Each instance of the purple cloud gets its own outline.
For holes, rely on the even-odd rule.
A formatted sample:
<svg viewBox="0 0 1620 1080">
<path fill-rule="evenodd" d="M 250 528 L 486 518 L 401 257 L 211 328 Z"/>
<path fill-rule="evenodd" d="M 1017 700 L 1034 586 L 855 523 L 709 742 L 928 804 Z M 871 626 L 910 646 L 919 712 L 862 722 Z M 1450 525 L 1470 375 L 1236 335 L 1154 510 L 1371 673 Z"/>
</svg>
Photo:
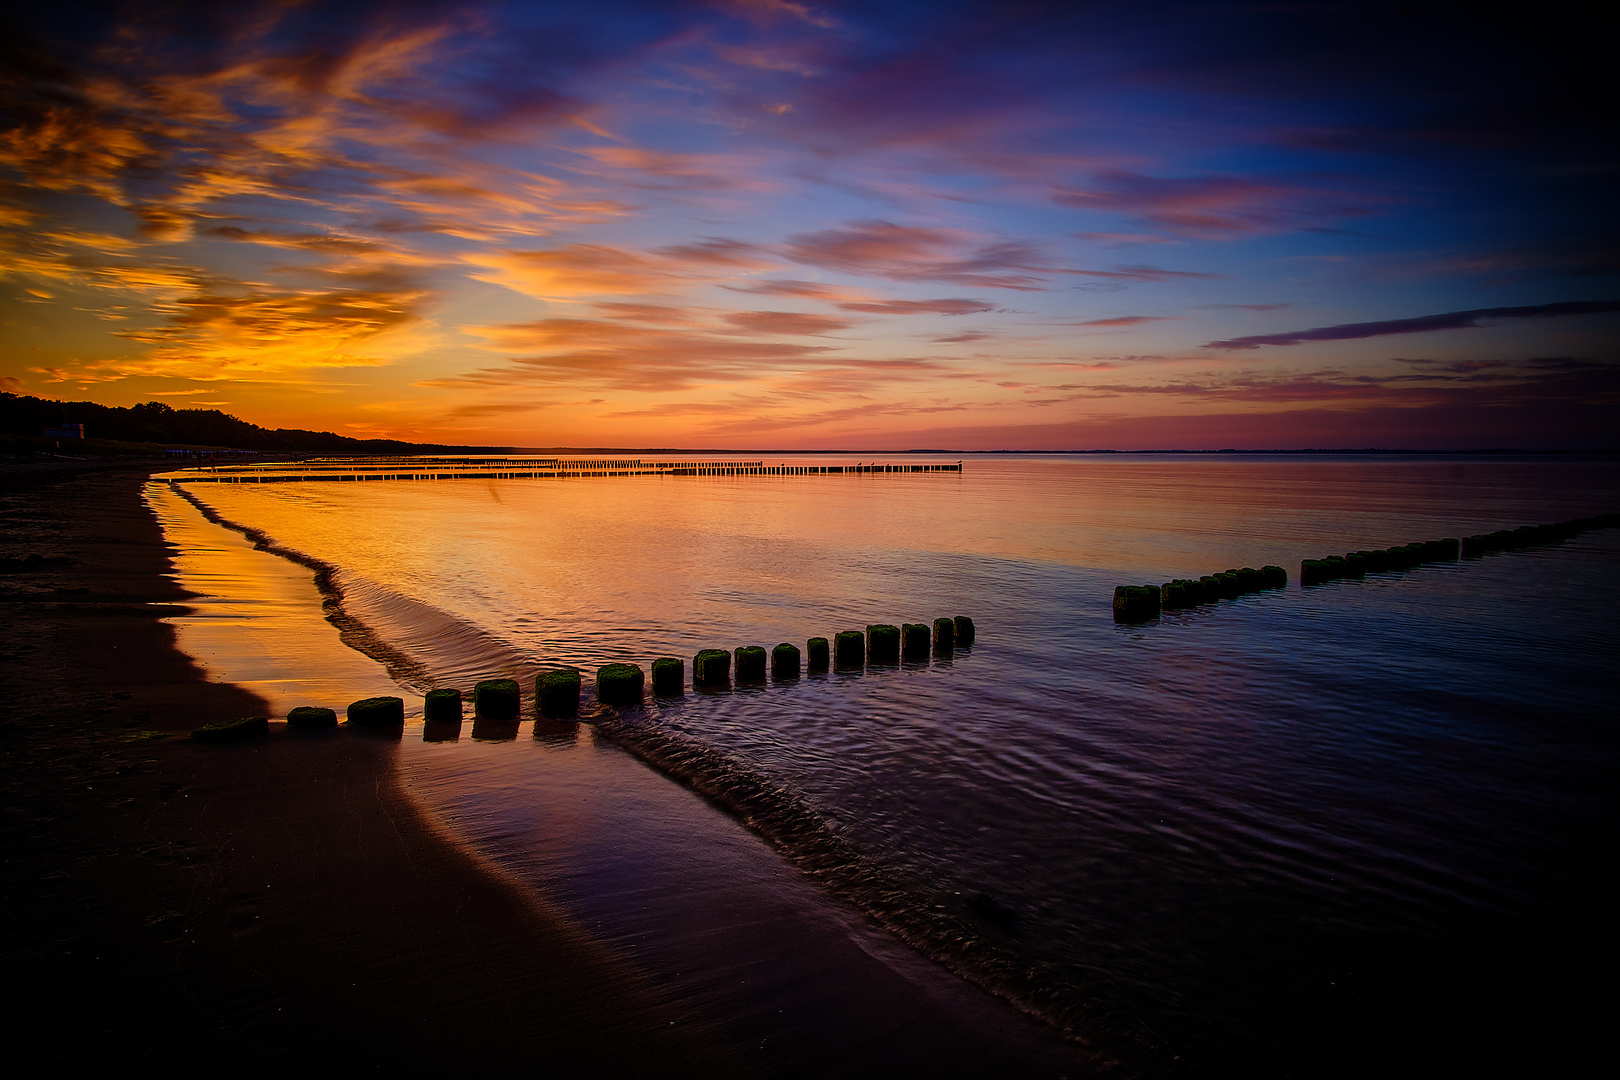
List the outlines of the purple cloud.
<svg viewBox="0 0 1620 1080">
<path fill-rule="evenodd" d="M 1116 170 L 1098 172 L 1094 183 L 1083 188 L 1053 187 L 1051 198 L 1055 204 L 1082 209 L 1124 213 L 1177 234 L 1214 239 L 1297 227 L 1307 219 L 1359 215 L 1369 212 L 1366 208 L 1343 204 L 1340 194 L 1275 180 L 1233 176 L 1163 178 Z"/>
<path fill-rule="evenodd" d="M 1406 319 L 1344 324 L 1285 333 L 1258 335 L 1205 343 L 1204 348 L 1237 349 L 1254 349 L 1267 345 L 1290 345 L 1311 341 L 1349 340 L 1391 335 L 1478 327 L 1489 321 L 1514 318 L 1540 318 L 1604 313 L 1620 311 L 1620 301 L 1583 301 L 1528 306 L 1478 309 Z"/>
</svg>

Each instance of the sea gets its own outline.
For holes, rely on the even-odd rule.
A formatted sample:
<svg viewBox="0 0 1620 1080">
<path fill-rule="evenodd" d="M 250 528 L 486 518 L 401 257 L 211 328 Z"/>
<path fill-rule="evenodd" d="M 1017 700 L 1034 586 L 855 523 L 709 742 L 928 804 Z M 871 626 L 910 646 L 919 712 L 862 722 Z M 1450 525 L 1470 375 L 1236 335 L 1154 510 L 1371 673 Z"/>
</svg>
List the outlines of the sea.
<svg viewBox="0 0 1620 1080">
<path fill-rule="evenodd" d="M 147 497 L 175 547 L 176 576 L 199 596 L 179 640 L 214 676 L 258 689 L 278 711 L 391 692 L 408 702 L 396 767 L 422 810 L 458 841 L 541 893 L 775 1073 L 805 1075 L 899 1070 L 949 1050 L 900 997 L 998 1045 L 981 1063 L 1009 1075 L 1332 1076 L 1513 1064 L 1537 1071 L 1597 1044 L 1613 994 L 1589 989 L 1612 972 L 1620 707 L 1620 529 L 1594 530 L 1565 541 L 1302 588 L 1301 559 L 1620 511 L 1620 458 L 1495 455 L 1125 454 L 741 455 L 771 465 L 962 463 L 960 471 L 226 483 L 184 471 L 152 482 Z M 702 690 L 690 686 L 694 654 L 958 616 L 974 620 L 974 644 L 918 660 Z M 1113 589 L 1268 564 L 1288 568 L 1289 585 L 1128 623 L 1114 621 Z M 420 721 L 423 693 L 515 677 L 526 695 L 520 723 L 476 718 L 446 733 Z M 684 692 L 615 708 L 594 701 L 598 665 L 684 659 Z M 534 676 L 565 665 L 585 673 L 579 723 L 534 717 Z"/>
</svg>

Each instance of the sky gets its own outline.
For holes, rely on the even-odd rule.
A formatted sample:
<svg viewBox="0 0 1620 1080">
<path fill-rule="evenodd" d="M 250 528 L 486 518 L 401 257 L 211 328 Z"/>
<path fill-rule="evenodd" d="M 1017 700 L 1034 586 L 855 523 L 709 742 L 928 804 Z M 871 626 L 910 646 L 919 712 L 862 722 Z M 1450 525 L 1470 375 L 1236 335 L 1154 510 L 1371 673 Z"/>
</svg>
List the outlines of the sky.
<svg viewBox="0 0 1620 1080">
<path fill-rule="evenodd" d="M 1516 9 L 1385 3 L 955 2 L 211 3 L 131 4 L 54 3 L 0 17 L 0 389 L 54 398 L 215 408 L 264 426 L 471 445 L 908 450 L 1366 447 L 1620 449 L 1620 252 L 1616 224 L 1615 69 L 1600 32 L 1559 2 Z"/>
</svg>

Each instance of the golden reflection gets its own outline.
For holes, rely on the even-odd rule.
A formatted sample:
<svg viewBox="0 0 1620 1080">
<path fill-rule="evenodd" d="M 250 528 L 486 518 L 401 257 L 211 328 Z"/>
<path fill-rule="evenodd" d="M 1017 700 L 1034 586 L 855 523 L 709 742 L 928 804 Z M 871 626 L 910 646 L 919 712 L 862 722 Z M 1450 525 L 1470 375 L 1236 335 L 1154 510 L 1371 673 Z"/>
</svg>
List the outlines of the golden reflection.
<svg viewBox="0 0 1620 1080">
<path fill-rule="evenodd" d="M 174 576 L 186 587 L 203 594 L 188 603 L 195 613 L 163 620 L 176 627 L 179 647 L 198 662 L 212 680 L 238 684 L 264 697 L 278 718 L 297 706 L 332 707 L 341 716 L 348 703 L 369 696 L 405 696 L 407 717 L 421 714 L 420 698 L 400 690 L 377 662 L 341 644 L 337 629 L 326 621 L 309 569 L 252 547 L 250 540 L 209 522 L 164 483 L 147 486 L 146 497 L 173 546 Z"/>
</svg>

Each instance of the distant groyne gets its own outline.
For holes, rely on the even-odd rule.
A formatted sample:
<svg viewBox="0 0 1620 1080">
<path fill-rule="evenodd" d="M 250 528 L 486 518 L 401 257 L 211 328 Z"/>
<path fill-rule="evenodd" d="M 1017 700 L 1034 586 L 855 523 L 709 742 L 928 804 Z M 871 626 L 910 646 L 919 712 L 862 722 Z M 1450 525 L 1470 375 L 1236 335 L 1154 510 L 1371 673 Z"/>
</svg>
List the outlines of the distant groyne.
<svg viewBox="0 0 1620 1080">
<path fill-rule="evenodd" d="M 764 461 L 696 461 L 605 458 L 507 457 L 387 457 L 319 458 L 296 462 L 229 464 L 189 469 L 167 474 L 164 478 L 175 481 L 225 483 L 333 482 L 412 480 L 568 478 L 656 475 L 675 476 L 807 476 L 962 472 L 962 462 L 818 464 L 814 465 L 768 464 Z"/>
</svg>

